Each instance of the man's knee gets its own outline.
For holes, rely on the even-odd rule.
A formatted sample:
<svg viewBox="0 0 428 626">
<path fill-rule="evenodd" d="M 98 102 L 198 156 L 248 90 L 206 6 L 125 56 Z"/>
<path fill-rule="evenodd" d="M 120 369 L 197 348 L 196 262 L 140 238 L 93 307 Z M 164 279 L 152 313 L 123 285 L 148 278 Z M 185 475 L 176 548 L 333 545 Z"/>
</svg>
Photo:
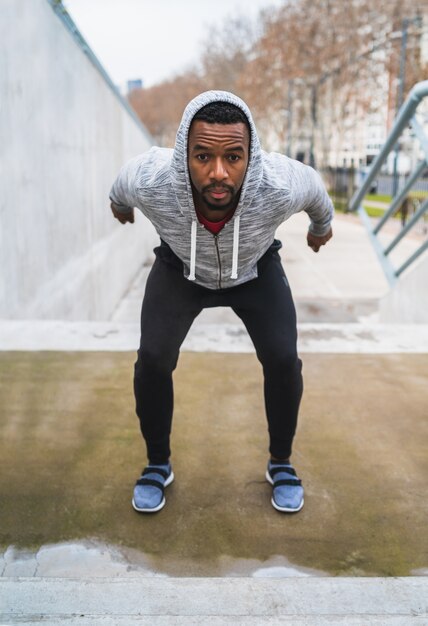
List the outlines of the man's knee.
<svg viewBox="0 0 428 626">
<path fill-rule="evenodd" d="M 274 346 L 269 350 L 265 351 L 261 354 L 257 355 L 264 369 L 279 371 L 287 373 L 300 373 L 302 368 L 302 363 L 298 356 L 297 351 L 294 349 L 286 348 L 278 346 Z"/>
<path fill-rule="evenodd" d="M 134 370 L 136 379 L 143 376 L 148 372 L 152 373 L 167 374 L 171 373 L 176 368 L 178 357 L 178 352 L 172 352 L 163 348 L 160 346 L 140 346 L 137 355 L 137 359 Z"/>
</svg>

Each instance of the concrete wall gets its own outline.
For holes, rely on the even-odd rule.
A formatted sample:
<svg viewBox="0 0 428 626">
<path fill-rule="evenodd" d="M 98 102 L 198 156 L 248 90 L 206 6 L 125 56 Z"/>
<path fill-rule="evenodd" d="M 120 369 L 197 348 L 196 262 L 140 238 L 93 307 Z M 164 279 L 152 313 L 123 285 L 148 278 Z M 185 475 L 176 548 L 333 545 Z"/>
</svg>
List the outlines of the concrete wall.
<svg viewBox="0 0 428 626">
<path fill-rule="evenodd" d="M 380 314 L 380 321 L 388 323 L 428 323 L 428 255 L 426 254 L 404 273 L 390 292 L 381 299 L 379 308 Z"/>
<path fill-rule="evenodd" d="M 0 318 L 108 319 L 139 267 L 149 255 L 157 238 L 151 225 L 139 214 L 136 224 L 123 226 L 111 217 L 108 196 L 110 187 L 121 166 L 126 160 L 148 148 L 151 138 L 129 113 L 46 0 L 1 0 L 0 41 Z"/>
</svg>

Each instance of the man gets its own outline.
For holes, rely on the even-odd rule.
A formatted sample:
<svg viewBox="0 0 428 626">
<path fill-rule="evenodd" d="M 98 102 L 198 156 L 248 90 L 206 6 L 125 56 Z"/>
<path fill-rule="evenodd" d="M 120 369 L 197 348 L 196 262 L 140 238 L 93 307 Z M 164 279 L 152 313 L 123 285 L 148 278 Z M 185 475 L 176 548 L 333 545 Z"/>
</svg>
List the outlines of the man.
<svg viewBox="0 0 428 626">
<path fill-rule="evenodd" d="M 273 486 L 272 505 L 281 512 L 297 512 L 304 506 L 303 488 L 290 461 L 291 450 L 302 392 L 301 362 L 297 354 L 296 316 L 291 293 L 278 253 L 281 243 L 273 238 L 277 227 L 297 211 L 306 210 L 310 219 L 307 243 L 315 252 L 331 238 L 332 204 L 319 177 L 313 169 L 279 154 L 262 152 L 250 111 L 242 100 L 229 92 L 209 91 L 198 96 L 187 105 L 179 127 L 174 150 L 154 148 L 125 164 L 113 185 L 110 197 L 113 214 L 121 223 L 134 222 L 133 207 L 138 207 L 154 225 L 162 242 L 155 250 L 156 259 L 147 281 L 141 316 L 141 342 L 135 367 L 134 386 L 136 410 L 147 449 L 149 463 L 135 485 L 132 503 L 136 511 L 148 513 L 159 511 L 165 504 L 164 490 L 173 480 L 169 443 L 173 410 L 173 392 L 172 373 L 176 366 L 181 345 L 195 317 L 206 307 L 229 306 L 242 320 L 254 344 L 257 356 L 263 367 L 265 404 L 270 444 L 266 478 Z"/>
<path fill-rule="evenodd" d="M 399 209 L 400 215 L 401 227 L 402 225 L 403 229 L 406 224 L 409 214 L 413 209 L 413 204 L 412 200 L 408 195 L 403 201 Z"/>
</svg>

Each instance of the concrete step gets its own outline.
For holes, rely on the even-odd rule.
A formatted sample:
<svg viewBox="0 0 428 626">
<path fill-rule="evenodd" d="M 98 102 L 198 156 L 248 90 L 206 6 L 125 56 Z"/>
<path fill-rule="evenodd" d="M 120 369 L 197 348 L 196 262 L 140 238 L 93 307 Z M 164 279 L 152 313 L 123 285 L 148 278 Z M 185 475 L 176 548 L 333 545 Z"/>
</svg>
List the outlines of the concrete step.
<svg viewBox="0 0 428 626">
<path fill-rule="evenodd" d="M 127 579 L 107 578 L 66 579 L 62 578 L 13 578 L 0 580 L 0 625 L 13 624 L 105 624 L 181 625 L 204 624 L 216 625 L 225 624 L 282 624 L 327 626 L 332 624 L 401 626 L 428 624 L 427 604 L 428 590 L 428 579 L 424 577 L 390 578 L 350 578 L 313 577 L 309 578 L 268 579 L 240 578 L 166 578 L 162 579 L 138 578 Z"/>
<path fill-rule="evenodd" d="M 2 623 L 2 626 L 14 626 L 22 623 L 28 626 L 55 626 L 59 624 L 65 624 L 69 626 L 132 626 L 136 625 L 141 626 L 426 626 L 427 622 L 425 617 L 416 616 L 410 617 L 404 616 L 342 616 L 330 615 L 321 617 L 304 615 L 288 617 L 283 615 L 277 616 L 204 616 L 190 616 L 164 615 L 160 616 L 126 615 L 65 615 L 55 614 L 55 616 L 45 615 L 41 616 L 14 618 L 14 622 Z"/>
<path fill-rule="evenodd" d="M 86 321 L 78 322 L 54 320 L 0 320 L 0 351 L 135 351 L 139 344 L 139 324 L 113 321 L 99 322 Z M 299 352 L 344 353 L 426 353 L 428 349 L 428 324 L 381 324 L 366 322 L 368 323 L 298 323 Z M 211 316 L 210 311 L 204 312 L 196 319 L 182 347 L 183 351 L 198 352 L 217 352 L 254 353 L 254 347 L 243 324 L 239 320 L 235 323 L 223 322 L 221 316 L 223 310 L 218 310 L 216 320 Z"/>
</svg>

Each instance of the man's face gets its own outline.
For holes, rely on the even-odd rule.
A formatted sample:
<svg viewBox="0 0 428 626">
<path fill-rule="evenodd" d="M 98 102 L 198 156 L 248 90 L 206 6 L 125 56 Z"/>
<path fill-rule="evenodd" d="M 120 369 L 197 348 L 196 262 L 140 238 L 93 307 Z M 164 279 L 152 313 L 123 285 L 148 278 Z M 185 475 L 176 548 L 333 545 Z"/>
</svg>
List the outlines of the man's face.
<svg viewBox="0 0 428 626">
<path fill-rule="evenodd" d="M 188 163 L 194 200 L 197 208 L 208 220 L 219 221 L 231 210 L 235 208 L 238 202 L 249 159 L 249 132 L 245 123 L 221 124 L 205 122 L 201 120 L 196 120 L 191 124 L 188 141 Z"/>
</svg>

